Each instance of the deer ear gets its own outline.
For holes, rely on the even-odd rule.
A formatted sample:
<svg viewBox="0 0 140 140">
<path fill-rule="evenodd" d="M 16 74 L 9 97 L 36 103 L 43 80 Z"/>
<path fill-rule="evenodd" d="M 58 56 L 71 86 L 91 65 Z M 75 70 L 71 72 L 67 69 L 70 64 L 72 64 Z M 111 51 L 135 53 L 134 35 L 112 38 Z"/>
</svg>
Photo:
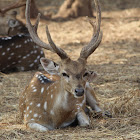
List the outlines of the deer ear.
<svg viewBox="0 0 140 140">
<path fill-rule="evenodd" d="M 97 73 L 93 71 L 87 71 L 89 72 L 85 72 L 85 74 L 83 76 L 84 80 L 89 82 L 93 82 L 91 81 L 95 80 L 96 76 L 97 78 Z"/>
<path fill-rule="evenodd" d="M 45 58 L 41 58 L 40 61 L 45 71 L 49 72 L 48 73 L 53 75 L 54 74 L 58 74 L 59 72 L 59 65 L 54 62 L 50 60 Z"/>
<path fill-rule="evenodd" d="M 11 19 L 8 21 L 8 26 L 12 28 L 16 27 L 19 23 L 17 20 Z"/>
</svg>

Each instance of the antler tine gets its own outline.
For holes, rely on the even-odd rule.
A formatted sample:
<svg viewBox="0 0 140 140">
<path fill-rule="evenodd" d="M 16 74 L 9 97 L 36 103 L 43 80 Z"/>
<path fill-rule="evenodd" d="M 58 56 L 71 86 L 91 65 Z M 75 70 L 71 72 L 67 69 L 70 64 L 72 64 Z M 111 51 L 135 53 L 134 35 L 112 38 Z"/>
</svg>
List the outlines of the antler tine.
<svg viewBox="0 0 140 140">
<path fill-rule="evenodd" d="M 87 59 L 96 49 L 99 45 L 102 39 L 102 31 L 100 31 L 101 17 L 101 12 L 99 2 L 99 0 L 94 0 L 96 9 L 97 10 L 96 23 L 96 27 L 95 25 L 89 18 L 88 20 L 91 25 L 92 25 L 94 32 L 91 40 L 88 45 L 84 47 L 81 51 L 80 56 L 80 58 Z"/>
<path fill-rule="evenodd" d="M 40 19 L 41 14 L 39 12 L 34 26 L 33 27 L 36 34 L 37 34 L 37 31 Z"/>
<path fill-rule="evenodd" d="M 47 49 L 58 54 L 59 55 L 61 59 L 65 59 L 68 58 L 67 54 L 60 48 L 57 47 L 51 38 L 51 36 L 49 32 L 47 25 L 46 28 L 46 32 L 48 39 L 48 40 L 50 44 L 50 45 L 45 43 L 42 41 L 40 39 L 37 34 L 37 30 L 40 19 L 40 15 L 39 13 L 35 24 L 34 26 L 33 26 L 30 21 L 30 0 L 27 0 L 26 7 L 26 15 L 25 13 L 26 17 L 26 21 L 29 32 L 34 42 L 40 46 L 45 49 Z"/>
<path fill-rule="evenodd" d="M 32 37 L 33 41 L 41 47 L 43 48 L 51 51 L 54 52 L 50 45 L 45 43 L 42 41 L 41 40 L 38 36 L 37 31 L 38 24 L 40 19 L 40 14 L 38 14 L 37 20 L 34 27 L 33 25 L 32 25 L 30 21 L 30 8 L 31 0 L 27 0 L 26 5 L 26 10 L 25 14 L 26 18 L 26 24 L 31 37 Z"/>
<path fill-rule="evenodd" d="M 59 55 L 61 59 L 65 59 L 68 58 L 68 57 L 65 51 L 60 48 L 58 48 L 55 44 L 52 39 L 49 31 L 48 26 L 46 26 L 46 32 L 48 40 L 49 43 L 55 52 Z"/>
<path fill-rule="evenodd" d="M 88 22 L 90 23 L 93 28 L 93 33 L 94 31 L 93 36 L 94 36 L 96 30 L 96 26 L 95 23 L 97 22 L 93 22 L 89 17 L 86 17 Z"/>
</svg>

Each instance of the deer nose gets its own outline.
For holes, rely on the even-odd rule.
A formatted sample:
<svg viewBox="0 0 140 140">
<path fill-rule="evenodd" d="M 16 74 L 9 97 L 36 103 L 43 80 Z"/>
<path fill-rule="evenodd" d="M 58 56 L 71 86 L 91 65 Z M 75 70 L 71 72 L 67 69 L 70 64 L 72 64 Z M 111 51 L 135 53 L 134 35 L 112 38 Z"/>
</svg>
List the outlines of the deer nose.
<svg viewBox="0 0 140 140">
<path fill-rule="evenodd" d="M 82 88 L 76 88 L 75 91 L 76 96 L 83 96 L 84 92 L 84 89 Z"/>
</svg>

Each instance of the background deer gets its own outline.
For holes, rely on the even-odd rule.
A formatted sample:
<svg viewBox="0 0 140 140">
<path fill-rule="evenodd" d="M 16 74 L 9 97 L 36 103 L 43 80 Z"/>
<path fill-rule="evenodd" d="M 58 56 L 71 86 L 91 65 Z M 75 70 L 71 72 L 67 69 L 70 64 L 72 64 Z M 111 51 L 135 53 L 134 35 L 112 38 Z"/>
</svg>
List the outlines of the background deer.
<svg viewBox="0 0 140 140">
<path fill-rule="evenodd" d="M 44 56 L 44 52 L 41 50 L 39 46 L 35 44 L 29 35 L 25 34 L 20 34 L 14 36 L 4 37 L 0 38 L 0 71 L 2 72 L 6 72 L 21 71 L 25 71 L 30 70 L 37 69 L 40 63 L 40 58 Z"/>
<path fill-rule="evenodd" d="M 8 14 L 4 13 L 6 12 L 11 9 L 9 8 L 8 8 L 2 12 L 0 22 L 1 22 L 0 33 L 2 35 L 9 35 L 6 37 L 1 37 L 0 40 L 0 71 L 2 72 L 21 71 L 25 71 L 30 70 L 37 69 L 40 63 L 40 58 L 44 56 L 44 54 L 40 47 L 36 44 L 35 44 L 30 36 L 30 35 L 27 28 L 26 28 L 25 24 L 20 21 L 16 19 L 17 12 L 13 11 L 12 13 Z"/>
<path fill-rule="evenodd" d="M 95 5 L 97 10 L 96 25 L 90 20 L 89 21 L 92 26 L 94 30 L 94 33 L 91 40 L 88 45 L 84 47 L 81 51 L 80 56 L 76 61 L 71 60 L 69 56 L 67 55 L 65 51 L 57 47 L 53 41 L 49 32 L 48 27 L 46 27 L 46 31 L 48 39 L 50 45 L 47 44 L 41 41 L 37 34 L 37 28 L 38 24 L 35 25 L 36 29 L 31 25 L 30 18 L 30 0 L 27 0 L 26 9 L 26 16 L 27 26 L 29 30 L 30 34 L 34 41 L 40 46 L 57 54 L 61 58 L 61 62 L 59 65 L 52 61 L 45 58 L 40 59 L 42 65 L 46 72 L 45 73 L 37 72 L 34 76 L 29 85 L 28 85 L 20 98 L 19 106 L 22 119 L 24 116 L 24 121 L 27 126 L 32 129 L 40 131 L 45 131 L 68 126 L 77 119 L 80 126 L 88 126 L 90 123 L 89 117 L 85 113 L 86 104 L 89 104 L 94 111 L 100 112 L 101 110 L 98 106 L 95 95 L 89 83 L 97 76 L 93 71 L 88 71 L 86 64 L 87 64 L 87 59 L 96 49 L 99 45 L 102 39 L 102 33 L 100 30 L 101 17 L 101 13 L 99 4 L 99 0 L 95 0 Z M 36 23 L 40 22 L 39 21 L 40 13 L 38 17 Z"/>
</svg>

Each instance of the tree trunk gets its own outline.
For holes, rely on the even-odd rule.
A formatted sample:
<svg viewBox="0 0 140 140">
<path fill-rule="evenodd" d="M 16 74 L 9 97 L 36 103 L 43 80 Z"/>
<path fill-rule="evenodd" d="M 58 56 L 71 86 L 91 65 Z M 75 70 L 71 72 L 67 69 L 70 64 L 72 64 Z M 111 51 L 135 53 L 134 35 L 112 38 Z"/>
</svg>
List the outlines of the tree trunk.
<svg viewBox="0 0 140 140">
<path fill-rule="evenodd" d="M 0 9 L 0 13 L 3 14 L 12 9 L 18 8 L 21 7 L 20 10 L 20 14 L 21 18 L 25 18 L 25 14 L 26 4 L 26 0 L 18 0 L 17 2 L 10 5 L 4 8 Z M 31 5 L 30 10 L 31 8 L 30 13 L 30 17 L 32 18 L 36 18 L 39 12 L 40 13 L 41 13 L 38 9 L 36 5 L 34 0 L 31 0 Z M 45 15 L 41 14 L 41 18 L 45 19 L 49 19 L 51 16 L 52 15 L 43 16 Z"/>
<path fill-rule="evenodd" d="M 30 18 L 37 18 L 38 13 L 41 13 L 41 18 L 44 19 L 49 19 L 50 18 L 49 14 L 48 16 L 44 16 L 38 9 L 36 5 L 34 0 L 31 0 L 30 14 Z M 25 18 L 25 12 L 26 6 L 24 6 L 20 8 L 20 14 L 21 18 Z M 26 3 L 26 0 L 20 0 L 22 4 L 23 3 Z"/>
<path fill-rule="evenodd" d="M 37 8 L 34 0 L 31 0 L 30 14 L 31 19 L 32 18 L 36 18 L 38 13 L 39 13 L 39 12 L 38 8 Z M 25 8 L 27 7 L 24 6 L 20 8 L 20 14 L 21 18 L 25 18 Z M 26 0 L 20 0 L 22 4 L 23 3 L 26 3 Z"/>
<path fill-rule="evenodd" d="M 89 17 L 93 16 L 93 12 L 92 7 L 91 0 L 65 0 L 63 4 L 61 6 L 58 12 L 55 16 L 56 17 L 64 18 L 68 18 L 70 17 L 75 18 L 81 16 L 89 16 Z"/>
</svg>

